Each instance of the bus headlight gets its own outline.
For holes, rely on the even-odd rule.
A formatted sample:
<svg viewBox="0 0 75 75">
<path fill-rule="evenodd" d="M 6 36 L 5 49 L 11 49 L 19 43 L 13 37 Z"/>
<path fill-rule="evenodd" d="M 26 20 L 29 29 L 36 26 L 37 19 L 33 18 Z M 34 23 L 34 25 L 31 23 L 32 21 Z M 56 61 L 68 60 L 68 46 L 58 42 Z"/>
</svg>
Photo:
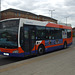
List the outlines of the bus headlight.
<svg viewBox="0 0 75 75">
<path fill-rule="evenodd" d="M 14 50 L 16 51 L 13 51 L 13 53 L 18 53 L 18 50 Z"/>
</svg>

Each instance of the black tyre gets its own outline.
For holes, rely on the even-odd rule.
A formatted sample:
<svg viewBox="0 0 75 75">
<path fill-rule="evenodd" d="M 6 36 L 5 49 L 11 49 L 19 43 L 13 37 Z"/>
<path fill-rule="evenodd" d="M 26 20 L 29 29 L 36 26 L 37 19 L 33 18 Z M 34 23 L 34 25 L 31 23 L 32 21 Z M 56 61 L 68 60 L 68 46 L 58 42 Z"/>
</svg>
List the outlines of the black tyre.
<svg viewBox="0 0 75 75">
<path fill-rule="evenodd" d="M 44 48 L 41 44 L 41 46 L 39 46 L 38 50 L 38 54 L 41 55 L 44 53 Z"/>
<path fill-rule="evenodd" d="M 67 47 L 67 43 L 65 41 L 64 45 L 64 49 L 68 48 Z"/>
</svg>

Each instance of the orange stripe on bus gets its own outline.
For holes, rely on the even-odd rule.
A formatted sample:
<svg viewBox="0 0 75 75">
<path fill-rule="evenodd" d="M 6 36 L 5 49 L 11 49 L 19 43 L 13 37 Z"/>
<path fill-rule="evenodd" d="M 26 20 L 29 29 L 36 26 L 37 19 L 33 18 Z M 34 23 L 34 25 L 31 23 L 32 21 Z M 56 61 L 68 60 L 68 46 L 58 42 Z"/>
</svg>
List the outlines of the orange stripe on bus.
<svg viewBox="0 0 75 75">
<path fill-rule="evenodd" d="M 60 25 L 58 24 L 49 23 L 45 26 L 48 27 L 52 27 L 59 28 L 70 29 L 72 30 L 73 29 L 69 26 Z"/>
<path fill-rule="evenodd" d="M 63 45 L 63 43 L 61 44 L 52 45 L 48 46 L 45 46 L 45 48 L 53 47 Z"/>
</svg>

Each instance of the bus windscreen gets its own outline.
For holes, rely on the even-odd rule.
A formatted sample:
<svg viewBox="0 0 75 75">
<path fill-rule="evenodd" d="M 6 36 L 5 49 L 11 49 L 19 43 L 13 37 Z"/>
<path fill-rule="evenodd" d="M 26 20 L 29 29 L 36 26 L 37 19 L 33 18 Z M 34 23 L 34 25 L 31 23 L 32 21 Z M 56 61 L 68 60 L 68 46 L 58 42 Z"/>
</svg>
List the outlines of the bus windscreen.
<svg viewBox="0 0 75 75">
<path fill-rule="evenodd" d="M 18 32 L 19 20 L 10 20 L 8 21 L 9 20 L 0 22 L 0 47 L 3 48 L 17 48 L 18 46 Z"/>
</svg>

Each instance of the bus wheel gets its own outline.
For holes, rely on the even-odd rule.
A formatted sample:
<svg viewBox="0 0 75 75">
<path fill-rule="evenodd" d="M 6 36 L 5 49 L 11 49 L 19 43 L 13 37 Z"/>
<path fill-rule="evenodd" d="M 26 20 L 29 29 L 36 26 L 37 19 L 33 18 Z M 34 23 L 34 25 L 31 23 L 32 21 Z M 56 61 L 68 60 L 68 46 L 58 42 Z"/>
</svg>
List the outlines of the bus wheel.
<svg viewBox="0 0 75 75">
<path fill-rule="evenodd" d="M 67 43 L 65 41 L 64 45 L 64 49 L 68 48 L 67 47 Z"/>
<path fill-rule="evenodd" d="M 44 53 L 44 47 L 43 46 L 39 46 L 38 50 L 38 54 L 41 55 Z"/>
</svg>

